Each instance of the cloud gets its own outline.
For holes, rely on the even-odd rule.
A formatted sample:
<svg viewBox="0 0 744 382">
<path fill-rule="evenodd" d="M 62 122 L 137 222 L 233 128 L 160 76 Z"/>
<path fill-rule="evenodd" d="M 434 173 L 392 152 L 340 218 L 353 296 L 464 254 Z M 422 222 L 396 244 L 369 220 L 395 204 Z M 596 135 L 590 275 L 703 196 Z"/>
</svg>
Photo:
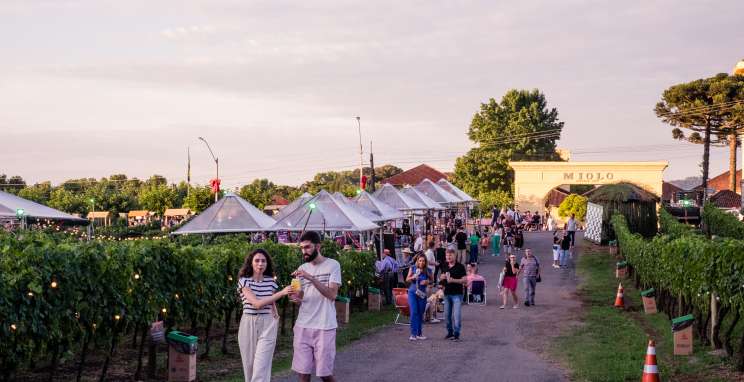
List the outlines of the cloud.
<svg viewBox="0 0 744 382">
<path fill-rule="evenodd" d="M 196 38 L 201 38 L 212 35 L 218 32 L 218 28 L 211 25 L 194 25 L 191 26 L 168 28 L 161 31 L 161 35 L 167 39 L 174 40 L 184 40 Z"/>
</svg>

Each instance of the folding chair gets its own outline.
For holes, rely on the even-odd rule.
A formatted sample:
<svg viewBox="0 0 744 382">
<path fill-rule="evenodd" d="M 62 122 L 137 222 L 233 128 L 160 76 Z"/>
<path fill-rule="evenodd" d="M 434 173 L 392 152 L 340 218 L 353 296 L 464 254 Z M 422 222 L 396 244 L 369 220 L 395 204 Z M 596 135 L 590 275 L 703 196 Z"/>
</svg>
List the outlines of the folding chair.
<svg viewBox="0 0 744 382">
<path fill-rule="evenodd" d="M 486 290 L 485 281 L 480 280 L 476 280 L 471 282 L 471 287 L 467 294 L 466 299 L 466 303 L 470 305 L 487 305 L 487 295 Z"/>
<path fill-rule="evenodd" d="M 395 290 L 394 292 L 395 307 L 398 311 L 397 315 L 394 322 L 394 323 L 398 325 L 410 325 L 410 307 L 408 302 L 408 298 L 407 294 L 395 294 Z M 408 317 L 408 322 L 400 322 L 401 316 Z M 403 288 L 395 288 L 398 289 L 405 289 Z"/>
</svg>

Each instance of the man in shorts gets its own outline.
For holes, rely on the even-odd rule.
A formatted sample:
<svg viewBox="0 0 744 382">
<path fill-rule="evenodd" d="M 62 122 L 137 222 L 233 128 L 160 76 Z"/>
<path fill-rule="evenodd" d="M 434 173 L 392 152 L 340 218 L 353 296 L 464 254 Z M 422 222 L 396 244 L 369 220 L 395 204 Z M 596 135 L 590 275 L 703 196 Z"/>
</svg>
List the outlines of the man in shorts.
<svg viewBox="0 0 744 382">
<path fill-rule="evenodd" d="M 314 372 L 322 381 L 329 382 L 335 381 L 333 374 L 336 349 L 336 332 L 337 324 L 336 317 L 335 302 L 341 282 L 341 271 L 340 264 L 335 260 L 320 255 L 321 241 L 318 232 L 309 231 L 304 233 L 300 239 L 300 245 L 304 262 L 292 275 L 300 279 L 302 284 L 301 291 L 289 294 L 292 302 L 301 304 L 294 329 L 292 370 L 298 373 L 300 382 L 309 382 Z"/>
</svg>

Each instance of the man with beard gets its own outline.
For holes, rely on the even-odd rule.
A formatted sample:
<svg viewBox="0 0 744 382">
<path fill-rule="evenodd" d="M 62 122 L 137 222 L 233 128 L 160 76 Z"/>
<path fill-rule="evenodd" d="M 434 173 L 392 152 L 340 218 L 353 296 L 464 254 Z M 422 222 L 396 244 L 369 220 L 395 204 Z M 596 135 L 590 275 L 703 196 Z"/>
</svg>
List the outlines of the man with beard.
<svg viewBox="0 0 744 382">
<path fill-rule="evenodd" d="M 336 332 L 337 324 L 336 317 L 335 302 L 341 282 L 341 271 L 340 264 L 335 260 L 320 255 L 321 241 L 318 232 L 309 231 L 303 234 L 300 239 L 300 245 L 304 263 L 292 274 L 301 280 L 301 291 L 290 294 L 290 299 L 295 303 L 299 303 L 300 307 L 294 330 L 292 370 L 298 373 L 300 381 L 310 381 L 313 372 L 323 381 L 335 381 L 333 376 L 336 348 Z"/>
</svg>

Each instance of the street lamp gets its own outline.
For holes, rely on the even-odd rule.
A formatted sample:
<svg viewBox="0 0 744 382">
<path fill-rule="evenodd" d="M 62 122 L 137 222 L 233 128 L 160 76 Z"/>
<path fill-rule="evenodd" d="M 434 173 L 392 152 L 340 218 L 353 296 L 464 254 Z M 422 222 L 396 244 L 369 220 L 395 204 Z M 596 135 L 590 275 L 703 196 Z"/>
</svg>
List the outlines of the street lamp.
<svg viewBox="0 0 744 382">
<path fill-rule="evenodd" d="M 208 142 L 202 137 L 198 137 L 198 139 L 204 142 L 208 149 L 216 165 L 216 179 L 219 180 L 219 161 L 217 157 L 214 154 Z M 219 197 L 219 193 L 215 191 L 215 202 L 217 202 Z"/>
<path fill-rule="evenodd" d="M 21 229 L 25 229 L 25 210 L 22 208 L 18 208 L 16 211 L 16 216 L 19 220 Z"/>
<path fill-rule="evenodd" d="M 353 118 L 355 118 L 357 122 L 358 126 L 359 137 L 360 153 L 360 165 L 359 184 L 359 189 L 361 189 L 363 182 L 363 149 L 361 133 L 360 117 L 358 116 L 357 116 Z"/>
</svg>

